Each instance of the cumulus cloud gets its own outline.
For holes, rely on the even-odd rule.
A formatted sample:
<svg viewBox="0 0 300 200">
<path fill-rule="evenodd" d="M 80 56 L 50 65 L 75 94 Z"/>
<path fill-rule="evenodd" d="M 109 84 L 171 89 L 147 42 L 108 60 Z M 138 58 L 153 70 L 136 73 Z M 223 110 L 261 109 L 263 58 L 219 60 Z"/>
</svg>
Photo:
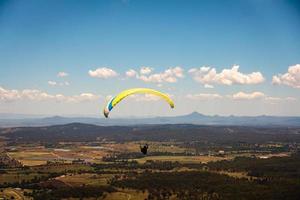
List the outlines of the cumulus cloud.
<svg viewBox="0 0 300 200">
<path fill-rule="evenodd" d="M 55 81 L 48 81 L 48 84 L 51 86 L 56 86 L 57 84 L 57 82 Z"/>
<path fill-rule="evenodd" d="M 297 99 L 293 97 L 276 97 L 267 95 L 261 92 L 253 92 L 251 93 L 239 92 L 232 95 L 227 95 L 227 97 L 232 99 L 235 100 L 261 100 L 266 102 L 267 103 L 275 104 L 280 102 L 289 101 L 296 101 Z"/>
<path fill-rule="evenodd" d="M 126 70 L 126 76 L 130 78 L 135 77 L 137 76 L 137 72 L 135 70 L 131 69 L 130 68 L 127 72 Z"/>
<path fill-rule="evenodd" d="M 68 98 L 69 101 L 79 102 L 88 101 L 95 101 L 99 99 L 100 97 L 100 95 L 96 95 L 92 93 L 82 93 L 79 95 L 77 95 L 69 97 Z"/>
<path fill-rule="evenodd" d="M 67 81 L 63 82 L 49 81 L 48 80 L 48 84 L 51 86 L 68 86 L 71 84 Z"/>
<path fill-rule="evenodd" d="M 214 88 L 214 86 L 209 84 L 205 84 L 204 87 L 207 88 Z"/>
<path fill-rule="evenodd" d="M 20 98 L 20 95 L 18 91 L 16 90 L 8 90 L 1 87 L 0 88 L 0 100 L 3 101 L 12 101 L 16 100 Z"/>
<path fill-rule="evenodd" d="M 147 67 L 141 67 L 140 72 L 140 74 L 147 75 L 145 74 L 150 74 L 152 72 L 153 68 Z"/>
<path fill-rule="evenodd" d="M 264 99 L 267 103 L 274 104 L 275 104 L 286 101 L 286 102 L 290 102 L 297 101 L 297 99 L 293 97 L 276 97 L 268 96 Z"/>
<path fill-rule="evenodd" d="M 49 80 L 48 83 L 48 85 L 53 86 L 68 86 L 71 84 L 67 81 L 59 81 Z M 58 72 L 57 77 L 61 78 L 66 77 L 70 74 L 67 73 L 62 71 L 60 72 Z"/>
<path fill-rule="evenodd" d="M 286 85 L 295 88 L 300 88 L 300 64 L 295 64 L 297 65 L 290 66 L 288 69 L 287 73 L 283 74 L 280 74 L 273 76 L 272 81 L 273 84 L 282 85 Z"/>
<path fill-rule="evenodd" d="M 259 72 L 253 72 L 249 74 L 244 74 L 240 72 L 239 71 L 239 67 L 238 65 L 234 65 L 231 69 L 224 69 L 219 73 L 218 74 L 215 68 L 213 68 L 205 66 L 198 68 L 193 68 L 188 71 L 191 75 L 195 81 L 205 84 L 211 85 L 214 84 L 230 85 L 237 84 L 257 84 L 261 83 L 265 80 L 264 79 L 263 75 Z"/>
<path fill-rule="evenodd" d="M 109 68 L 104 67 L 102 68 L 98 68 L 95 70 L 89 70 L 89 72 L 88 72 L 91 77 L 101 78 L 105 79 L 114 77 L 118 76 L 118 73 L 115 71 Z"/>
<path fill-rule="evenodd" d="M 69 75 L 68 73 L 64 72 L 59 72 L 57 75 L 57 77 L 65 77 Z"/>
<path fill-rule="evenodd" d="M 138 73 L 136 70 L 130 69 L 126 72 L 126 77 L 131 78 L 133 77 L 137 79 L 141 80 L 145 82 L 150 82 L 159 84 L 159 86 L 162 86 L 162 83 L 166 82 L 170 83 L 174 83 L 178 81 L 179 78 L 183 78 L 184 76 L 184 70 L 180 67 L 176 66 L 178 67 L 169 68 L 164 71 L 160 73 L 152 73 L 153 69 L 154 68 L 146 67 L 141 67 Z"/>
<path fill-rule="evenodd" d="M 187 99 L 196 100 L 214 100 L 219 99 L 226 100 L 224 99 L 237 100 L 250 100 L 248 101 L 255 100 L 259 100 L 266 103 L 275 104 L 282 102 L 290 102 L 297 101 L 297 98 L 293 97 L 277 97 L 269 96 L 261 92 L 255 91 L 257 92 L 252 92 L 248 93 L 244 92 L 241 91 L 234 94 L 222 96 L 222 95 L 215 93 L 208 93 L 192 94 L 188 94 L 185 96 Z"/>
<path fill-rule="evenodd" d="M 93 101 L 98 99 L 102 96 L 91 93 L 82 93 L 78 95 L 68 96 L 61 94 L 56 94 L 52 95 L 42 91 L 33 89 L 15 90 L 3 89 L 5 88 L 0 87 L 0 100 L 6 102 L 21 100 L 41 101 L 50 100 L 54 100 L 60 102 L 76 102 L 89 101 Z"/>
<path fill-rule="evenodd" d="M 186 98 L 194 100 L 206 100 L 221 99 L 222 97 L 222 96 L 216 93 L 202 93 L 198 94 L 190 94 L 186 95 Z"/>
<path fill-rule="evenodd" d="M 246 100 L 261 99 L 265 97 L 265 94 L 261 92 L 257 92 L 247 93 L 243 92 L 239 92 L 237 93 L 236 93 L 232 95 L 232 99 L 237 100 Z"/>
<path fill-rule="evenodd" d="M 175 68 L 170 68 L 164 71 L 164 72 L 147 75 L 138 75 L 137 78 L 145 82 L 161 83 L 165 82 L 172 83 L 177 82 L 178 78 L 183 78 L 184 76 L 184 70 L 180 67 L 173 67 Z"/>
<path fill-rule="evenodd" d="M 54 97 L 55 96 L 46 93 L 39 90 L 29 89 L 24 89 L 26 90 L 19 91 L 20 97 L 21 99 L 25 99 L 41 101 L 44 100 L 53 99 Z"/>
</svg>

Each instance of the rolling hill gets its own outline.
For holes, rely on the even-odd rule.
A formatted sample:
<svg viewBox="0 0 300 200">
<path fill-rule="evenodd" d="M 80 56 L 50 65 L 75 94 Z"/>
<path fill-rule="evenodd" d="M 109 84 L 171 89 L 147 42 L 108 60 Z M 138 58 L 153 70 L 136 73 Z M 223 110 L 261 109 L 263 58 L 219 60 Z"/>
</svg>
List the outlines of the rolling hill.
<svg viewBox="0 0 300 200">
<path fill-rule="evenodd" d="M 260 116 L 222 116 L 216 115 L 212 116 L 204 115 L 193 111 L 193 113 L 186 115 L 167 117 L 138 118 L 111 118 L 107 119 L 103 118 L 81 117 L 65 117 L 57 116 L 41 118 L 18 118 L 14 119 L 10 117 L 6 117 L 0 118 L 0 127 L 32 126 L 44 126 L 65 124 L 72 123 L 84 123 L 105 126 L 111 126 L 120 125 L 125 126 L 130 125 L 153 124 L 185 124 L 208 125 L 222 125 L 255 126 L 293 126 L 300 127 L 300 117 L 278 116 L 268 116 L 264 115 Z"/>
</svg>

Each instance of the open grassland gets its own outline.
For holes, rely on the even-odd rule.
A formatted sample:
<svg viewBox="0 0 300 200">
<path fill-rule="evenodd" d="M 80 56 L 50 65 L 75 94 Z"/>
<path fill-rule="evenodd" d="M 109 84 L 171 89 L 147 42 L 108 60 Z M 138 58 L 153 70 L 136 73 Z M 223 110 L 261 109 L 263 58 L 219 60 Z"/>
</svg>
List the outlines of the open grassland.
<svg viewBox="0 0 300 200">
<path fill-rule="evenodd" d="M 32 200 L 32 198 L 30 197 L 24 196 L 24 191 L 28 191 L 27 192 L 30 190 L 26 190 L 11 188 L 4 188 L 6 189 L 1 189 L 0 192 L 0 200 L 1 198 L 5 199 L 9 199 L 22 200 Z"/>
<path fill-rule="evenodd" d="M 103 147 L 111 151 L 112 152 L 117 152 L 115 153 L 122 152 L 135 152 L 139 151 L 139 143 L 133 142 L 127 142 L 125 143 L 118 143 L 104 144 Z"/>
<path fill-rule="evenodd" d="M 83 174 L 69 174 L 58 177 L 56 179 L 61 181 L 65 183 L 65 184 L 73 187 L 78 186 L 86 185 L 99 186 L 104 186 L 108 185 L 108 181 L 116 174 L 97 174 L 89 173 L 85 173 Z"/>
<path fill-rule="evenodd" d="M 116 192 L 110 193 L 103 199 L 106 200 L 140 200 L 147 199 L 148 195 L 148 193 L 147 191 L 143 191 L 145 192 L 129 189 L 120 189 Z"/>
<path fill-rule="evenodd" d="M 13 151 L 8 152 L 9 156 L 17 160 L 26 166 L 31 166 L 44 165 L 48 161 L 55 161 L 59 160 L 65 163 L 71 163 L 73 160 L 78 159 L 84 160 L 91 163 L 101 163 L 103 157 L 109 154 L 118 153 L 139 153 L 140 149 L 140 145 L 146 144 L 145 140 L 140 142 L 113 143 L 100 144 L 97 146 L 93 146 L 85 145 L 80 143 L 68 144 L 62 144 L 66 146 L 59 148 L 46 148 L 43 146 L 19 146 Z M 183 153 L 191 150 L 179 147 L 175 143 L 167 142 L 162 143 L 158 142 L 147 142 L 149 145 L 149 151 L 153 152 L 174 153 Z M 173 161 L 178 158 L 174 157 Z"/>
<path fill-rule="evenodd" d="M 247 175 L 247 172 L 237 172 L 221 171 L 216 171 L 210 170 L 210 172 L 215 173 L 228 175 L 228 176 L 236 178 L 243 178 L 250 179 L 250 176 Z M 253 177 L 252 178 L 253 180 Z"/>
<path fill-rule="evenodd" d="M 145 141 L 141 141 L 137 142 L 132 142 L 120 143 L 104 144 L 103 146 L 104 148 L 113 152 L 122 152 L 120 153 L 128 152 L 126 153 L 135 152 L 139 152 L 140 150 L 140 145 L 143 145 L 148 144 L 149 146 L 149 150 L 152 152 L 160 152 L 179 153 L 183 153 L 187 151 L 187 149 L 185 148 L 180 147 L 173 142 L 163 142 Z"/>
<path fill-rule="evenodd" d="M 108 152 L 112 151 L 112 149 L 107 148 L 101 145 L 97 146 L 92 146 L 79 144 L 76 144 L 72 145 L 72 148 L 60 148 L 48 149 L 50 150 L 56 155 L 62 159 L 70 160 L 71 159 L 78 158 L 88 160 L 91 162 L 98 161 L 96 160 L 101 160 L 102 157 L 108 154 Z"/>
<path fill-rule="evenodd" d="M 73 160 L 80 159 L 93 163 L 100 163 L 103 156 L 107 154 L 106 152 L 102 150 L 81 148 L 75 148 L 67 151 L 63 149 L 31 149 L 32 148 L 28 147 L 25 149 L 19 150 L 11 152 L 7 152 L 10 157 L 15 159 L 22 163 L 23 165 L 28 166 L 33 166 L 46 164 L 47 161 L 55 161 L 59 160 L 64 162 L 65 163 L 71 163 Z"/>
<path fill-rule="evenodd" d="M 16 152 L 9 152 L 8 155 L 13 158 L 17 160 L 26 166 L 32 166 L 45 164 L 47 161 L 52 160 L 58 159 L 58 157 L 54 154 L 50 152 L 44 151 L 18 151 Z"/>
<path fill-rule="evenodd" d="M 194 155 L 196 149 L 181 147 L 179 143 L 173 142 L 153 142 L 139 141 L 139 142 L 111 143 L 105 143 L 93 146 L 82 143 L 77 143 L 59 144 L 59 147 L 55 148 L 47 148 L 43 146 L 17 146 L 16 150 L 8 152 L 9 156 L 19 161 L 26 166 L 35 166 L 47 164 L 47 161 L 69 163 L 76 159 L 80 159 L 90 163 L 103 163 L 103 156 L 126 153 L 139 153 L 140 149 L 140 145 L 149 144 L 149 152 L 156 155 L 146 157 L 133 159 L 140 163 L 144 163 L 148 160 L 161 161 L 177 161 L 183 163 L 204 163 L 217 161 L 227 159 L 233 159 L 234 157 L 241 156 L 250 157 L 254 155 L 263 158 L 268 158 L 273 156 L 277 156 L 281 157 L 285 156 L 289 156 L 289 153 L 281 152 L 282 153 L 259 152 L 253 153 L 249 152 L 237 151 L 227 152 L 223 157 L 219 156 L 209 156 L 205 155 L 199 156 L 184 156 L 188 153 L 193 153 L 189 155 Z"/>
<path fill-rule="evenodd" d="M 137 150 L 139 150 L 139 145 L 142 144 L 142 145 L 147 144 L 149 145 L 149 150 L 152 152 L 162 152 L 175 153 L 173 154 L 179 153 L 183 153 L 192 151 L 193 150 L 189 149 L 178 146 L 178 144 L 174 142 L 154 142 L 140 141 L 142 142 L 138 142 L 138 146 Z"/>
</svg>

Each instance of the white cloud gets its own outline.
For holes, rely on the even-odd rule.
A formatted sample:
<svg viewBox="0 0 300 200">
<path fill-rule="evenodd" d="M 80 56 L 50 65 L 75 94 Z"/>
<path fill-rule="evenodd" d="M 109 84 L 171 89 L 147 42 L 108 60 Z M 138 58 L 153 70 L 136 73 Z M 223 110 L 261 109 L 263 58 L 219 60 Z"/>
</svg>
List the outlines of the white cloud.
<svg viewBox="0 0 300 200">
<path fill-rule="evenodd" d="M 239 92 L 237 93 L 232 95 L 232 99 L 237 100 L 246 100 L 261 99 L 265 97 L 265 94 L 261 92 L 257 92 L 247 93 L 243 92 Z"/>
<path fill-rule="evenodd" d="M 291 66 L 289 67 L 287 73 L 283 74 L 280 74 L 273 76 L 272 81 L 273 84 L 276 84 L 281 85 L 281 84 L 289 86 L 295 88 L 300 88 L 300 64 L 295 64 L 297 65 Z"/>
<path fill-rule="evenodd" d="M 190 94 L 186 95 L 186 98 L 194 100 L 206 100 L 221 99 L 222 97 L 222 96 L 216 93 L 202 93 L 198 94 Z"/>
<path fill-rule="evenodd" d="M 214 88 L 214 86 L 209 84 L 205 84 L 204 87 L 207 88 Z"/>
<path fill-rule="evenodd" d="M 25 89 L 21 91 L 19 91 L 19 92 L 21 99 L 26 99 L 40 101 L 44 100 L 53 99 L 54 97 L 54 96 L 38 90 L 30 89 Z"/>
<path fill-rule="evenodd" d="M 90 101 L 94 101 L 100 98 L 102 96 L 94 94 L 90 93 L 82 93 L 78 95 L 68 96 L 60 94 L 56 94 L 54 95 L 38 90 L 33 89 L 15 90 L 3 89 L 5 88 L 0 87 L 0 100 L 3 101 L 7 102 L 21 100 L 40 101 L 53 100 L 61 102 L 61 101 L 66 102 L 75 102 Z"/>
<path fill-rule="evenodd" d="M 127 72 L 126 70 L 126 76 L 130 78 L 135 77 L 137 76 L 137 72 L 135 70 L 131 69 L 130 68 Z"/>
<path fill-rule="evenodd" d="M 65 77 L 69 75 L 68 73 L 64 72 L 59 72 L 57 75 L 57 77 Z"/>
<path fill-rule="evenodd" d="M 103 78 L 104 79 L 110 78 L 118 76 L 118 73 L 113 70 L 109 68 L 103 67 L 104 68 L 99 68 L 93 71 L 94 70 L 89 70 L 89 72 L 88 72 L 91 77 Z"/>
<path fill-rule="evenodd" d="M 151 74 L 147 76 L 145 75 L 138 75 L 137 78 L 145 82 L 161 83 L 166 82 L 172 83 L 177 82 L 178 78 L 183 78 L 184 76 L 184 70 L 180 67 L 173 67 L 175 68 L 170 68 L 161 73 Z"/>
<path fill-rule="evenodd" d="M 243 92 L 239 92 L 235 93 L 236 94 L 222 96 L 222 95 L 215 93 L 209 93 L 191 94 L 187 94 L 185 97 L 192 100 L 206 100 L 223 99 L 228 98 L 226 99 L 237 100 L 262 100 L 267 102 L 273 104 L 285 101 L 297 101 L 297 98 L 293 97 L 277 97 L 269 96 L 261 92 L 256 92 L 258 91 L 254 92 L 247 93 Z"/>
<path fill-rule="evenodd" d="M 51 86 L 56 86 L 57 84 L 57 82 L 55 81 L 48 81 L 48 84 Z"/>
<path fill-rule="evenodd" d="M 218 74 L 215 68 L 213 68 L 204 66 L 199 68 L 193 68 L 188 71 L 190 73 L 194 80 L 203 84 L 210 84 L 208 85 L 217 84 L 227 85 L 238 84 L 257 84 L 261 83 L 265 80 L 264 79 L 263 75 L 259 72 L 253 72 L 249 74 L 244 74 L 240 72 L 239 71 L 239 67 L 238 65 L 234 65 L 231 69 L 224 69 L 219 73 Z"/>
<path fill-rule="evenodd" d="M 95 101 L 99 99 L 100 97 L 100 95 L 96 95 L 92 93 L 82 93 L 79 95 L 77 95 L 69 97 L 69 101 L 79 102 L 88 101 Z"/>
<path fill-rule="evenodd" d="M 3 101 L 13 101 L 20 98 L 20 95 L 18 91 L 16 90 L 8 90 L 1 87 L 0 88 L 0 100 Z"/>
<path fill-rule="evenodd" d="M 290 101 L 296 101 L 297 99 L 293 97 L 279 97 L 269 96 L 261 92 L 253 92 L 251 93 L 239 92 L 232 95 L 227 95 L 227 97 L 232 99 L 235 100 L 262 100 L 268 103 L 274 104 L 286 101 L 292 102 Z"/>
<path fill-rule="evenodd" d="M 249 100 L 249 101 L 253 100 L 257 100 L 270 104 L 276 104 L 286 102 L 293 102 L 297 101 L 297 98 L 293 97 L 277 97 L 269 96 L 261 92 L 253 92 L 251 93 L 239 92 L 237 93 L 223 96 L 219 94 L 215 93 L 208 93 L 192 94 L 188 94 L 185 96 L 187 99 L 203 101 L 207 100 L 208 101 L 216 100 L 220 99 L 225 100 L 227 99 L 232 100 Z"/>
<path fill-rule="evenodd" d="M 63 82 L 61 82 L 57 85 L 64 86 L 69 86 L 71 84 L 67 81 Z"/>
<path fill-rule="evenodd" d="M 289 102 L 297 101 L 297 98 L 293 97 L 278 97 L 267 96 L 264 100 L 269 103 L 274 104 L 275 104 L 286 101 Z"/>
<path fill-rule="evenodd" d="M 145 82 L 149 82 L 156 83 L 160 84 L 164 82 L 173 83 L 178 81 L 178 78 L 183 78 L 184 76 L 184 70 L 180 67 L 176 67 L 170 68 L 160 73 L 156 73 L 152 74 L 151 73 L 153 70 L 153 68 L 147 67 L 142 67 L 139 73 L 136 71 L 132 69 L 130 69 L 125 73 L 126 75 L 126 77 L 130 78 L 134 77 Z"/>
<path fill-rule="evenodd" d="M 150 74 L 152 72 L 153 68 L 147 67 L 141 67 L 140 72 L 140 74 L 145 75 Z"/>
<path fill-rule="evenodd" d="M 68 86 L 71 84 L 67 81 L 63 82 L 58 83 L 60 82 L 52 81 L 48 81 L 48 84 L 51 86 Z"/>
</svg>

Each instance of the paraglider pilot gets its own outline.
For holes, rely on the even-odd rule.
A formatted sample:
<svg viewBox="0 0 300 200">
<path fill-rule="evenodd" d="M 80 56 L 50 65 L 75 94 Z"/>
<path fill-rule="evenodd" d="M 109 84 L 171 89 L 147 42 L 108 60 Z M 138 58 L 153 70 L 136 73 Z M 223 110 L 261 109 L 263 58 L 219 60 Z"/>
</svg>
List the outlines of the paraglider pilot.
<svg viewBox="0 0 300 200">
<path fill-rule="evenodd" d="M 141 151 L 145 156 L 147 154 L 148 144 L 147 144 L 143 146 L 140 146 Z"/>
</svg>

